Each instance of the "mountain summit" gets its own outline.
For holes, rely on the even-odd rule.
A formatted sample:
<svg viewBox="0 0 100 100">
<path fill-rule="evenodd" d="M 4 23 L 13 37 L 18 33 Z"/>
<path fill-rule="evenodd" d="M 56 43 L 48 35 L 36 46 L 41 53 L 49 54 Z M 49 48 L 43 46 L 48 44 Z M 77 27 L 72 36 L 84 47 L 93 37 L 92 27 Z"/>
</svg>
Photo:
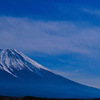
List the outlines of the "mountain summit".
<svg viewBox="0 0 100 100">
<path fill-rule="evenodd" d="M 15 96 L 34 96 L 39 97 L 56 98 L 99 98 L 100 96 L 100 90 L 95 88 L 90 87 L 83 85 L 80 84 L 63 77 L 55 73 L 39 64 L 33 60 L 29 58 L 22 53 L 14 49 L 0 49 L 0 95 Z"/>
<path fill-rule="evenodd" d="M 0 69 L 7 72 L 8 73 L 13 76 L 17 78 L 18 78 L 22 77 L 19 75 L 19 72 L 22 72 L 27 71 L 27 72 L 36 74 L 36 75 L 41 77 L 42 76 L 43 76 L 42 70 L 46 71 L 50 71 L 50 70 L 44 67 L 31 59 L 26 56 L 22 53 L 14 49 L 3 49 L 5 50 L 1 49 L 0 50 Z"/>
</svg>

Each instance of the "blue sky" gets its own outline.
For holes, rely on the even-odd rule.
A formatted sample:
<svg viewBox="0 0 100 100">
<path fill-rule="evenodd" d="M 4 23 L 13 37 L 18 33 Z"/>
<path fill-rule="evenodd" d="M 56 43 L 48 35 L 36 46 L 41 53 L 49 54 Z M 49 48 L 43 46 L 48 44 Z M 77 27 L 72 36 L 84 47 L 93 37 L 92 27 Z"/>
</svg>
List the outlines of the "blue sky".
<svg viewBox="0 0 100 100">
<path fill-rule="evenodd" d="M 87 0 L 0 0 L 0 47 L 3 48 L 14 48 L 24 53 L 28 56 L 35 60 L 46 67 L 68 78 L 84 84 L 100 88 L 100 34 L 100 0 L 91 0 L 93 1 Z"/>
</svg>

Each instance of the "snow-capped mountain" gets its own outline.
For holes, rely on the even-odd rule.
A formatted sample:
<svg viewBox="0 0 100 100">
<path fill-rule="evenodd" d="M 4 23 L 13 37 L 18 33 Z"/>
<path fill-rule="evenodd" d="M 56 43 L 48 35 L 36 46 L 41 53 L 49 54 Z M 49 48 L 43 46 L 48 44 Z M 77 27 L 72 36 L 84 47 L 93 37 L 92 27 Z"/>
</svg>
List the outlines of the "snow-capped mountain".
<svg viewBox="0 0 100 100">
<path fill-rule="evenodd" d="M 22 53 L 14 49 L 0 49 L 0 95 L 17 96 L 33 96 L 40 97 L 57 98 L 96 98 L 100 97 L 100 90 L 95 88 L 90 87 L 82 85 L 78 83 L 74 82 L 59 75 L 44 67 L 33 60 L 29 58 Z"/>
<path fill-rule="evenodd" d="M 44 67 L 31 59 L 26 56 L 20 52 L 16 51 L 18 50 L 12 49 L 14 50 L 8 49 L 3 49 L 5 50 L 1 49 L 0 52 L 0 69 L 7 72 L 11 75 L 17 78 L 18 78 L 22 77 L 18 75 L 20 75 L 19 72 L 22 71 L 27 71 L 27 72 L 36 74 L 38 76 L 42 77 L 43 75 L 42 70 L 46 71 L 50 71 L 50 70 Z"/>
</svg>

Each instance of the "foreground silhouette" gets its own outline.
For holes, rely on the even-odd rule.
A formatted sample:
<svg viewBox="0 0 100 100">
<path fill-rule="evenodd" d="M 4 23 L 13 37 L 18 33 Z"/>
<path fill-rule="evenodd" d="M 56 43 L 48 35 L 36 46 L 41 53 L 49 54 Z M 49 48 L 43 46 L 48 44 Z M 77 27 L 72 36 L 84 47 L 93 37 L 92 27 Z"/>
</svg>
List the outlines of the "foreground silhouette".
<svg viewBox="0 0 100 100">
<path fill-rule="evenodd" d="M 23 97 L 12 97 L 4 96 L 0 96 L 0 100 L 100 100 L 100 99 L 59 99 L 49 98 L 45 98 L 33 97 L 29 96 Z"/>
</svg>

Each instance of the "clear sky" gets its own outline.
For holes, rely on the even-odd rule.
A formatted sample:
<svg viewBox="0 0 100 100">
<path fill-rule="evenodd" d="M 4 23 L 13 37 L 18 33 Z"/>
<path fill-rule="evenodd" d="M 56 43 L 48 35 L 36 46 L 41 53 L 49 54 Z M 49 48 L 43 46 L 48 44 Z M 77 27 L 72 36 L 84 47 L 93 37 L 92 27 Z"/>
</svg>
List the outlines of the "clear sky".
<svg viewBox="0 0 100 100">
<path fill-rule="evenodd" d="M 0 48 L 14 48 L 24 53 L 36 61 L 48 68 L 68 78 L 84 84 L 100 88 L 100 0 L 0 0 Z"/>
</svg>

